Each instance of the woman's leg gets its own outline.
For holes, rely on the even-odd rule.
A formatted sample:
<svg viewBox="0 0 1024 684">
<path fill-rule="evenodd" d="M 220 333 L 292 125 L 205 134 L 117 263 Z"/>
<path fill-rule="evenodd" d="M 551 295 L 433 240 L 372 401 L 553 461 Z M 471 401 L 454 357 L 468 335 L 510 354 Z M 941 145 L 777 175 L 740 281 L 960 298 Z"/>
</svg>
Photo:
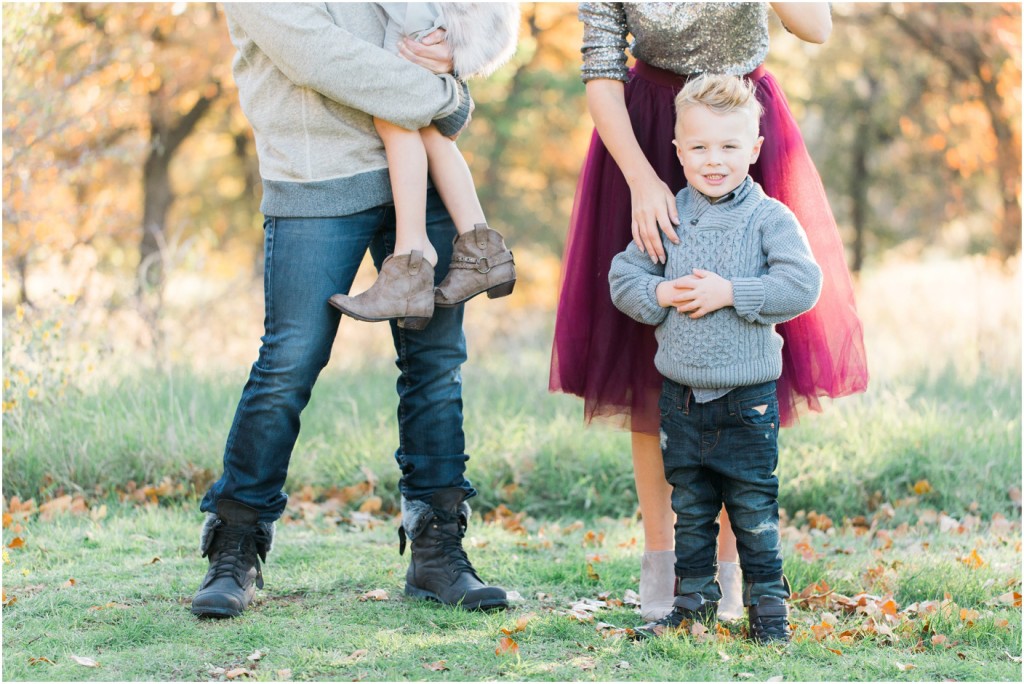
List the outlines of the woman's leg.
<svg viewBox="0 0 1024 684">
<path fill-rule="evenodd" d="M 467 163 L 453 140 L 444 136 L 433 126 L 428 126 L 419 131 L 429 164 L 429 173 L 434 185 L 441 197 L 460 235 L 473 231 L 474 225 L 487 223 L 476 192 L 474 181 Z"/>
<path fill-rule="evenodd" d="M 672 486 L 666 480 L 660 444 L 657 436 L 633 432 L 632 437 L 632 452 L 635 482 L 644 531 L 646 552 L 674 550 L 674 529 L 675 515 L 671 507 Z"/>
<path fill-rule="evenodd" d="M 437 264 L 437 253 L 426 236 L 426 193 L 428 166 L 426 149 L 418 131 L 409 131 L 389 122 L 374 117 L 374 124 L 384 144 L 389 166 L 389 175 L 396 212 L 396 233 L 395 254 L 406 254 L 416 250 L 420 250 L 431 265 Z"/>
</svg>

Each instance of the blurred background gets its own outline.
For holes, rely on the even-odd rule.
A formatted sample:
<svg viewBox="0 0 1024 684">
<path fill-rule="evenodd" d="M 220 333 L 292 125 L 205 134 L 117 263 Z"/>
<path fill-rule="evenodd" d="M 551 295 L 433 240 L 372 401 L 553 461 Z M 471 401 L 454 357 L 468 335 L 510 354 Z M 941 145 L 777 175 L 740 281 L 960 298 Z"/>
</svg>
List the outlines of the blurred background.
<svg viewBox="0 0 1024 684">
<path fill-rule="evenodd" d="M 258 212 L 261 189 L 254 143 L 231 77 L 232 50 L 222 11 L 216 4 L 3 3 L 3 467 L 5 496 L 47 496 L 64 491 L 109 492 L 125 483 L 170 481 L 201 489 L 216 471 L 230 419 L 262 334 L 262 218 Z M 1019 3 L 833 3 L 833 36 L 822 46 L 803 43 L 784 31 L 774 16 L 768 66 L 783 86 L 823 179 L 844 239 L 866 333 L 873 386 L 841 419 L 887 416 L 913 396 L 923 399 L 903 417 L 926 415 L 928 401 L 998 385 L 999 395 L 972 400 L 1001 427 L 994 453 L 999 478 L 1020 481 L 1021 7 Z M 592 131 L 579 74 L 582 29 L 572 3 L 523 3 L 520 48 L 514 60 L 491 78 L 471 83 L 477 107 L 471 128 L 458 141 L 474 173 L 486 213 L 507 237 L 522 266 L 514 297 L 467 306 L 467 400 L 479 403 L 466 417 L 472 447 L 490 461 L 486 502 L 515 501 L 528 463 L 594 458 L 609 465 L 609 481 L 586 480 L 582 500 L 589 506 L 607 490 L 629 495 L 628 437 L 612 430 L 580 428 L 582 408 L 573 398 L 546 395 L 547 369 L 562 252 L 577 177 Z M 393 483 L 393 352 L 387 327 L 346 321 L 305 421 L 292 483 L 336 484 L 363 479 L 366 463 Z M 503 412 L 514 425 L 501 438 L 483 429 L 487 416 Z M 812 416 L 793 439 L 814 442 L 819 416 Z M 919 440 L 907 457 L 926 463 Z M 356 290 L 373 281 L 365 263 Z"/>
</svg>

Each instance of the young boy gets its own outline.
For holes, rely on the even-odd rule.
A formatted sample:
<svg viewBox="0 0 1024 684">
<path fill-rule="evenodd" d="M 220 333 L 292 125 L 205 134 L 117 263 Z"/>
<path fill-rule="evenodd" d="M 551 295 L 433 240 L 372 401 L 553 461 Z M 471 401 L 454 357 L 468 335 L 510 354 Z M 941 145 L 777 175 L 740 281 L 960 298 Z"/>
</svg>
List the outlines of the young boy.
<svg viewBox="0 0 1024 684">
<path fill-rule="evenodd" d="M 757 135 L 760 110 L 752 84 L 736 76 L 704 75 L 691 79 L 676 98 L 676 148 L 688 185 L 677 195 L 679 244 L 663 239 L 667 263 L 656 262 L 632 243 L 614 259 L 608 276 L 615 307 L 642 323 L 657 325 L 656 367 L 665 378 L 661 399 L 661 446 L 675 514 L 676 596 L 671 614 L 635 630 L 638 638 L 655 637 L 694 621 L 713 622 L 721 592 L 717 579 L 718 515 L 723 502 L 733 523 L 744 580 L 743 596 L 753 639 L 760 642 L 788 642 L 788 583 L 783 576 L 778 514 L 777 441 L 779 422 L 775 383 L 782 371 L 782 340 L 773 327 L 814 307 L 820 290 L 822 273 L 814 261 L 801 226 L 786 206 L 770 197 L 748 175 L 749 166 L 756 161 L 763 139 Z"/>
</svg>

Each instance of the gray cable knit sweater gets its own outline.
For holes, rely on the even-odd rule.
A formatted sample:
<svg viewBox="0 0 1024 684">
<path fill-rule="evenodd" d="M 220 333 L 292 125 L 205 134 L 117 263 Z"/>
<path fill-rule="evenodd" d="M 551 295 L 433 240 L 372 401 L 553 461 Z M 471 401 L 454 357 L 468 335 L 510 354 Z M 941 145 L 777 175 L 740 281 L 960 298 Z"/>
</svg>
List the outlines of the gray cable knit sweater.
<svg viewBox="0 0 1024 684">
<path fill-rule="evenodd" d="M 467 124 L 471 105 L 466 86 L 449 75 L 438 76 L 382 48 L 386 23 L 383 11 L 373 3 L 228 3 L 224 7 L 231 39 L 238 51 L 232 65 L 241 105 L 254 130 L 264 194 L 260 209 L 266 215 L 278 217 L 326 217 L 347 215 L 393 201 L 384 148 L 372 122 L 373 115 L 414 131 L 433 123 L 445 135 L 455 134 Z"/>
<path fill-rule="evenodd" d="M 613 259 L 609 275 L 612 299 L 617 308 L 639 322 L 659 326 L 655 332 L 659 347 L 654 361 L 661 375 L 693 388 L 721 388 L 751 385 L 778 379 L 782 368 L 781 350 L 783 341 L 773 327 L 811 309 L 818 299 L 822 279 L 802 229 L 792 212 L 783 204 L 766 196 L 760 186 L 748 176 L 730 200 L 712 204 L 700 193 L 687 186 L 677 196 L 679 245 L 663 239 L 668 263 L 656 265 L 632 243 Z M 691 274 L 694 268 L 712 271 L 733 282 L 734 304 L 696 319 L 659 306 L 656 295 L 657 284 Z"/>
</svg>

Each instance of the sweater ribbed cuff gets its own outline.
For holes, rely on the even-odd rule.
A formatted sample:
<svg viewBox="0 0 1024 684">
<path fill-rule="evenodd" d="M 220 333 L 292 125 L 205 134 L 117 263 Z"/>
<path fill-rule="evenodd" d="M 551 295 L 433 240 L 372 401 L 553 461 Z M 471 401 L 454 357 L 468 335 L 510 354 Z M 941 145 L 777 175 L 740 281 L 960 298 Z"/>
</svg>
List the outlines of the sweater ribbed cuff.
<svg viewBox="0 0 1024 684">
<path fill-rule="evenodd" d="M 732 282 L 733 290 L 734 308 L 737 314 L 750 322 L 755 322 L 758 314 L 763 306 L 765 298 L 764 285 L 760 278 L 734 278 Z"/>
<path fill-rule="evenodd" d="M 472 102 L 467 84 L 464 81 L 456 80 L 460 90 L 459 100 L 459 104 L 455 111 L 443 117 L 434 120 L 433 123 L 440 133 L 446 137 L 450 137 L 457 134 L 465 128 L 468 123 L 472 106 Z"/>
</svg>

